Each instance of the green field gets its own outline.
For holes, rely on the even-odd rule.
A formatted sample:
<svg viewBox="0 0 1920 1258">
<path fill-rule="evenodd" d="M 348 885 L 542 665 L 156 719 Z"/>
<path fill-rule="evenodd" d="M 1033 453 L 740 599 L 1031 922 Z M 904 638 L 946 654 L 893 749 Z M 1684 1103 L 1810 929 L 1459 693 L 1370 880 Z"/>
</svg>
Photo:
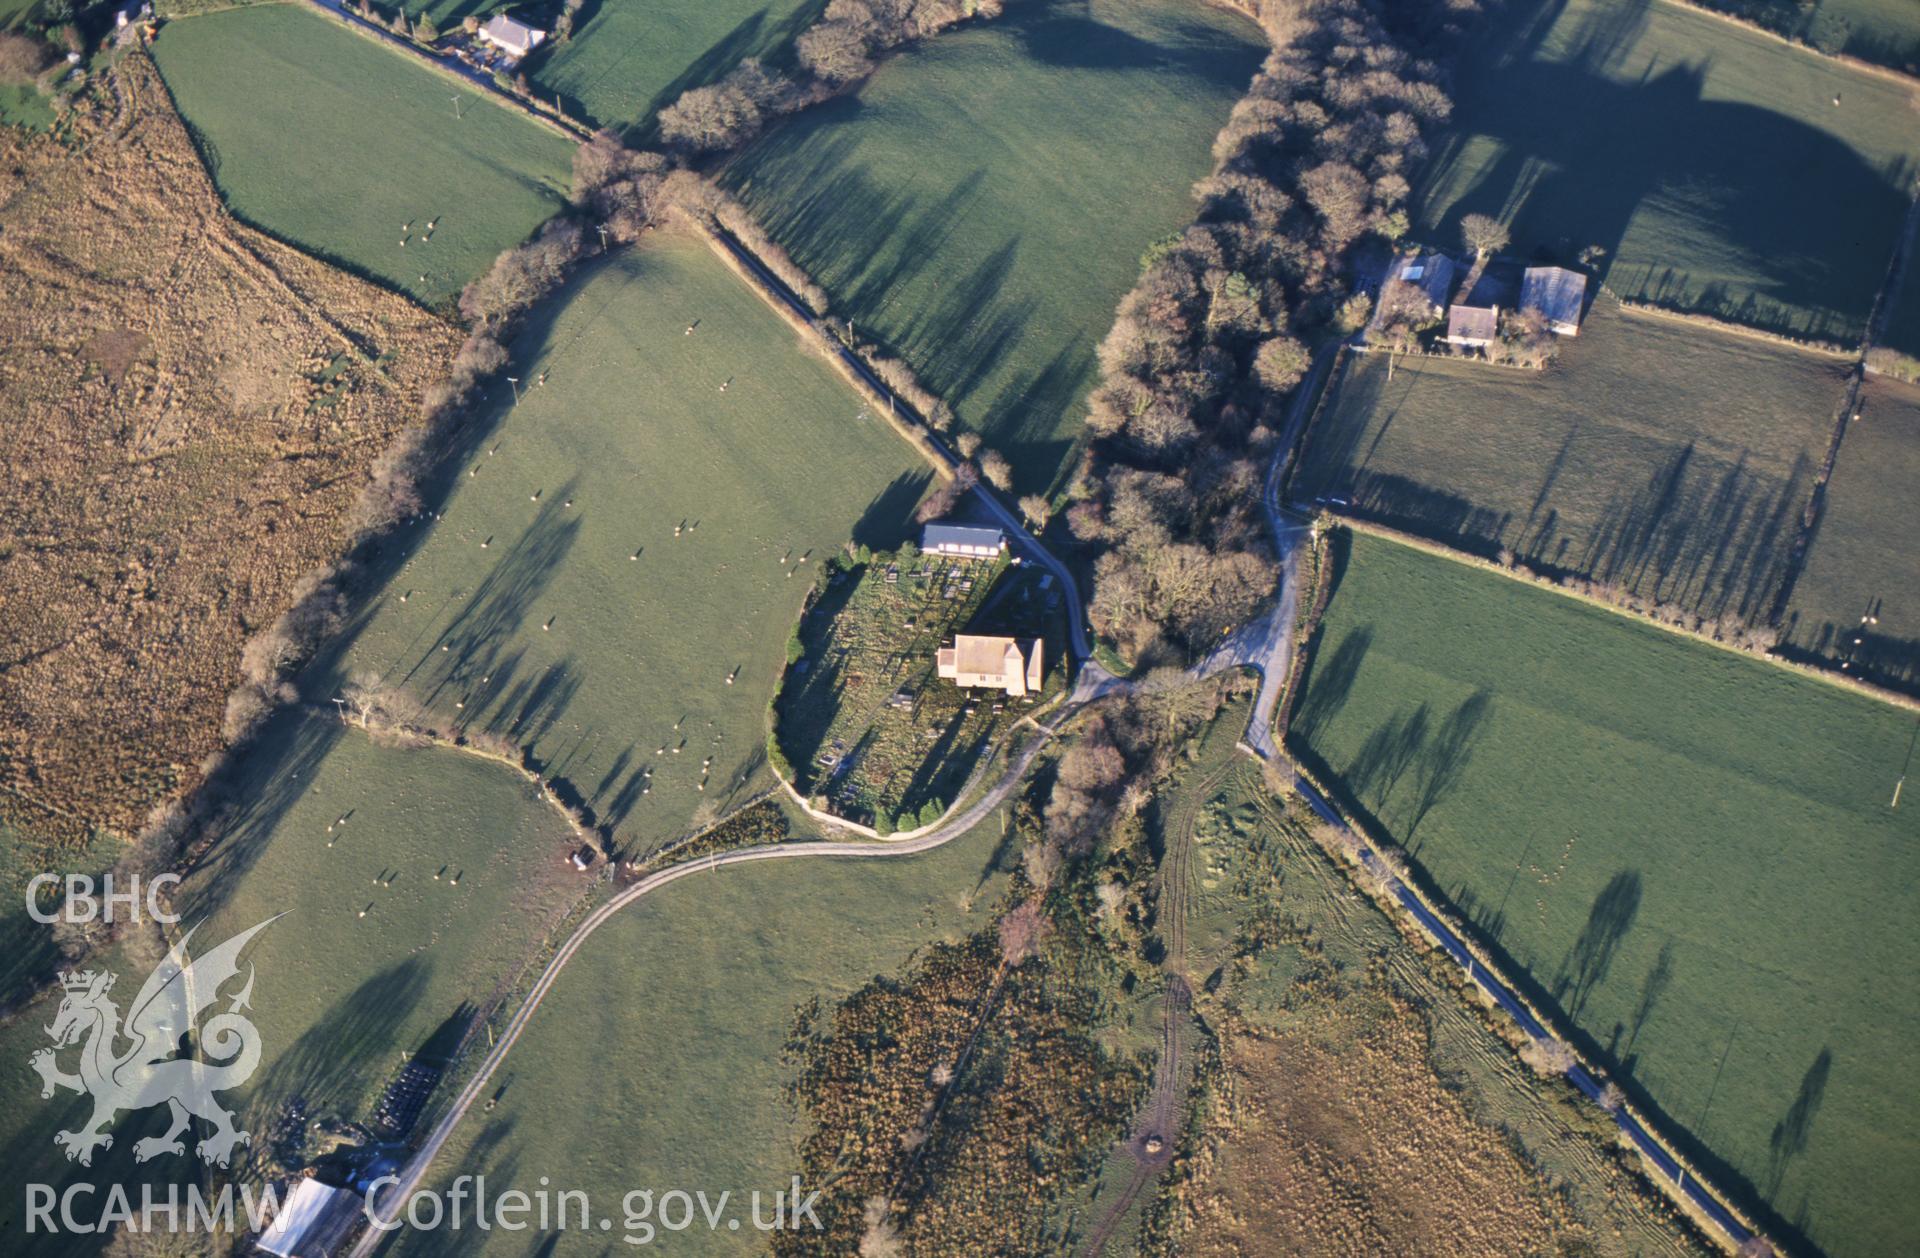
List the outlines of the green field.
<svg viewBox="0 0 1920 1258">
<path fill-rule="evenodd" d="M 1914 736 L 1916 714 L 1542 590 L 1387 542 L 1354 536 L 1313 653 L 1292 740 L 1355 808 L 1408 848 L 1427 875 L 1641 1091 L 1822 1250 L 1833 1254 L 1894 1253 L 1920 1226 L 1920 1104 L 1910 1083 L 1920 1022 L 1920 948 L 1910 927 L 1920 876 L 1920 811 L 1887 808 Z"/>
<path fill-rule="evenodd" d="M 929 477 L 919 459 L 822 360 L 803 353 L 793 332 L 695 236 L 661 233 L 584 271 L 515 344 L 510 368 L 524 397 L 515 408 L 507 382 L 498 383 L 437 506 L 443 517 L 415 539 L 337 667 L 342 677 L 369 671 L 420 700 L 441 727 L 490 732 L 534 749 L 548 776 L 564 779 L 625 844 L 646 848 L 681 832 L 702 806 L 719 807 L 761 784 L 767 702 L 785 659 L 785 643 L 817 565 L 852 534 L 875 545 L 896 542 Z"/>
<path fill-rule="evenodd" d="M 518 243 L 563 205 L 573 145 L 563 137 L 306 7 L 274 4 L 223 12 L 167 24 L 154 46 L 154 56 L 223 196 L 237 216 L 314 254 L 385 283 L 429 305 L 449 300 L 502 250 Z"/>
<path fill-rule="evenodd" d="M 1920 73 L 1920 5 L 1911 0 L 1821 0 L 1816 11 L 1815 22 L 1825 19 L 1845 24 L 1845 41 L 1839 50 L 1844 54 L 1905 70 L 1909 74 Z"/>
<path fill-rule="evenodd" d="M 1095 376 L 1094 348 L 1111 326 L 1117 303 L 1137 277 L 1142 250 L 1193 217 L 1188 187 L 1209 170 L 1208 145 L 1244 91 L 1263 49 L 1245 21 L 1189 0 L 1093 0 L 1088 4 L 1020 4 L 989 25 L 954 31 L 889 59 L 860 92 L 808 110 L 771 133 L 727 168 L 725 182 L 832 297 L 837 315 L 908 362 L 961 419 L 1012 460 L 1021 493 L 1049 488 L 1066 463 L 1082 425 L 1078 403 Z"/>
<path fill-rule="evenodd" d="M 529 61 L 530 76 L 542 96 L 561 95 L 569 115 L 591 119 L 594 124 L 648 133 L 653 115 L 688 89 L 715 81 L 748 57 L 758 57 L 771 66 L 785 66 L 792 39 L 819 17 L 825 0 L 677 0 L 667 4 L 616 0 L 587 6 L 587 16 L 570 41 L 541 52 Z"/>
<path fill-rule="evenodd" d="M 1920 261 L 1910 259 L 1905 271 L 1900 291 L 1890 297 L 1891 305 L 1880 340 L 1881 344 L 1911 358 L 1920 359 Z M 1915 242 L 1913 248 L 1920 252 L 1920 242 Z"/>
<path fill-rule="evenodd" d="M 1915 486 L 1920 483 L 1920 387 L 1878 378 L 1863 391 L 1860 418 L 1848 426 L 1825 497 L 1822 515 L 1788 607 L 1787 642 L 1797 649 L 1826 657 L 1857 660 L 1865 676 L 1911 689 L 1920 685 L 1920 519 L 1913 507 Z M 1862 633 L 1868 639 L 1854 652 L 1850 638 Z M 1859 618 L 1871 614 L 1877 619 L 1863 630 Z"/>
<path fill-rule="evenodd" d="M 1390 373 L 1383 354 L 1353 356 L 1311 434 L 1293 491 L 1296 498 L 1345 497 L 1356 513 L 1491 557 L 1505 547 L 1529 565 L 1618 583 L 1631 593 L 1678 603 L 1706 617 L 1766 618 L 1790 565 L 1792 548 L 1842 400 L 1844 367 L 1838 360 L 1623 309 L 1601 297 L 1577 338 L 1561 341 L 1561 359 L 1545 373 L 1508 369 L 1460 358 L 1402 359 Z"/>
<path fill-rule="evenodd" d="M 518 777 L 495 765 L 450 750 L 379 746 L 330 719 L 289 715 L 275 721 L 222 791 L 240 802 L 239 814 L 184 886 L 179 906 L 197 954 L 272 916 L 287 913 L 259 934 L 247 954 L 256 971 L 249 1015 L 261 1034 L 263 1063 L 248 1084 L 224 1098 L 262 1153 L 288 1099 L 304 1098 L 310 1116 L 363 1121 L 408 1052 L 418 1052 L 444 1025 L 464 1029 L 466 1015 L 515 974 L 584 888 L 585 879 L 565 863 L 574 842 L 564 821 Z M 51 1006 L 43 1002 L 19 1013 L 5 1029 L 5 1076 L 0 1085 L 10 1102 L 0 1141 L 16 1164 L 37 1168 L 19 1179 L 60 1183 L 73 1174 L 102 1184 L 119 1175 L 186 1182 L 198 1160 L 162 1157 L 136 1172 L 125 1163 L 136 1131 L 117 1130 L 114 1147 L 89 1171 L 70 1164 L 50 1141 L 55 1125 L 76 1125 L 89 1105 L 69 1092 L 58 1102 L 24 1104 L 38 1093 L 38 1080 L 26 1069 L 27 1049 L 44 1044 Z M 121 975 L 114 991 L 124 1014 L 153 963 L 109 957 L 101 964 Z M 0 1214 L 11 1231 L 18 1200 Z"/>
<path fill-rule="evenodd" d="M 1913 89 L 1693 10 L 1659 0 L 1517 0 L 1488 24 L 1456 75 L 1454 130 L 1439 143 L 1417 190 L 1420 231 L 1451 244 L 1464 213 L 1489 213 L 1512 223 L 1514 254 L 1571 260 L 1590 246 L 1603 248 L 1602 279 L 1616 294 L 1802 336 L 1851 344 L 1859 341 L 1912 192 L 1920 135 L 1911 103 Z"/>
<path fill-rule="evenodd" d="M 49 100 L 30 85 L 0 85 L 0 124 L 23 126 L 35 129 L 43 129 L 50 126 L 55 116 Z"/>
<path fill-rule="evenodd" d="M 621 911 L 582 949 L 544 1002 L 497 1078 L 499 1102 L 490 1112 L 477 1105 L 443 1153 L 430 1184 L 443 1187 L 458 1173 L 485 1174 L 491 1184 L 534 1191 L 538 1177 L 591 1194 L 596 1214 L 609 1215 L 622 1237 L 621 1197 L 632 1189 L 730 1192 L 743 1221 L 739 1232 L 660 1234 L 655 1243 L 670 1253 L 765 1253 L 768 1238 L 746 1223 L 748 1192 L 773 1193 L 795 1172 L 801 1122 L 785 1092 L 792 1073 L 782 1056 L 798 1006 L 816 997 L 828 1008 L 877 974 L 894 972 L 918 948 L 938 940 L 954 941 L 987 925 L 1004 884 L 1001 815 L 964 837 L 925 855 L 886 861 L 799 860 L 724 869 L 672 885 Z M 544 1240 L 560 1255 L 603 1252 L 607 1237 L 403 1232 L 395 1254 L 524 1254 Z"/>
</svg>

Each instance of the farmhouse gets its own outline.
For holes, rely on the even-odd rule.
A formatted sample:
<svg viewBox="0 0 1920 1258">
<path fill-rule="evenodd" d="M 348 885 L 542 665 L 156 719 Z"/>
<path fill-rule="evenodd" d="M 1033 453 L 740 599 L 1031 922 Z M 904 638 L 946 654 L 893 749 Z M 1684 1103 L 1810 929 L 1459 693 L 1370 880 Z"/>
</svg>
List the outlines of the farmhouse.
<svg viewBox="0 0 1920 1258">
<path fill-rule="evenodd" d="M 1578 334 L 1587 280 L 1586 275 L 1560 267 L 1530 267 L 1524 271 L 1521 288 L 1520 307 L 1523 311 L 1538 311 L 1545 317 L 1549 329 L 1557 335 L 1574 336 Z"/>
<path fill-rule="evenodd" d="M 259 1251 L 284 1258 L 322 1258 L 333 1253 L 363 1219 L 362 1199 L 351 1190 L 326 1185 L 308 1176 L 297 1181 L 274 1217 L 255 1243 Z"/>
<path fill-rule="evenodd" d="M 503 14 L 497 14 L 482 26 L 478 33 L 480 39 L 515 60 L 522 58 L 547 39 L 547 32 L 530 27 Z"/>
<path fill-rule="evenodd" d="M 1513 307 L 1518 297 L 1521 275 L 1515 264 L 1493 261 L 1485 265 L 1476 276 L 1469 275 L 1473 286 L 1448 308 L 1446 343 L 1473 348 L 1486 348 L 1497 337 L 1500 309 Z"/>
<path fill-rule="evenodd" d="M 1475 348 L 1486 348 L 1496 337 L 1498 325 L 1498 307 L 1478 307 L 1456 304 L 1449 308 L 1445 339 L 1450 344 Z"/>
<path fill-rule="evenodd" d="M 1042 641 L 1037 638 L 1022 642 L 1007 636 L 956 635 L 953 646 L 940 648 L 937 654 L 937 675 L 964 687 L 1000 689 L 1012 697 L 1020 697 L 1040 691 L 1043 677 Z"/>
<path fill-rule="evenodd" d="M 1005 536 L 998 528 L 930 523 L 924 530 L 920 549 L 926 553 L 948 557 L 972 559 L 997 559 L 1007 548 Z"/>
</svg>

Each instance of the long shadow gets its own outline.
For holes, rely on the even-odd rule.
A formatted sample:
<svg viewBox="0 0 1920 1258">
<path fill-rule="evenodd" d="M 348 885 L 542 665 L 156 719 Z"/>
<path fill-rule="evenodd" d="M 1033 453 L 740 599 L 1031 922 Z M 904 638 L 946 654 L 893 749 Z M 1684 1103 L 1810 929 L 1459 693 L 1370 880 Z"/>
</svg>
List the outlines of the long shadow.
<svg viewBox="0 0 1920 1258">
<path fill-rule="evenodd" d="M 924 494 L 931 479 L 931 472 L 904 472 L 897 476 L 870 501 L 853 527 L 850 538 L 856 546 L 867 546 L 875 550 L 892 550 L 909 537 L 913 525 L 912 512 Z"/>
<path fill-rule="evenodd" d="M 1770 110 L 1708 97 L 1706 62 L 1675 64 L 1630 83 L 1595 72 L 1628 50 L 1649 18 L 1646 4 L 1594 6 L 1587 27 L 1562 34 L 1552 60 L 1542 59 L 1545 38 L 1565 8 L 1564 0 L 1517 0 L 1480 28 L 1482 52 L 1463 73 L 1459 118 L 1467 123 L 1438 148 L 1423 176 L 1419 195 L 1435 237 L 1451 239 L 1463 214 L 1488 213 L 1511 223 L 1516 251 L 1571 262 L 1588 245 L 1606 249 L 1603 279 L 1616 293 L 1812 339 L 1857 341 L 1886 260 L 1881 248 L 1853 249 L 1844 259 L 1830 247 L 1832 206 L 1848 206 L 1851 239 L 1885 223 L 1887 240 L 1904 210 L 1911 163 L 1903 160 L 1878 169 L 1829 132 Z M 1682 269 L 1683 258 L 1618 260 L 1629 226 L 1652 210 L 1682 216 L 1691 232 L 1725 243 L 1730 254 L 1765 261 L 1764 276 L 1752 291 L 1736 291 Z M 1501 155 L 1484 169 L 1465 171 L 1490 139 Z M 1457 193 L 1444 208 L 1431 203 L 1443 188 Z M 1757 182 L 1756 172 L 1794 173 Z"/>
<path fill-rule="evenodd" d="M 425 965 L 411 956 L 377 972 L 336 1003 L 285 1050 L 271 1056 L 246 1093 L 247 1126 L 263 1133 L 290 1101 L 299 1101 L 310 1116 L 359 1123 L 390 1072 L 395 1044 L 393 1028 L 423 997 L 427 982 Z M 265 1157 L 265 1145 L 255 1142 L 255 1157 Z M 255 1167 L 264 1174 L 272 1170 L 264 1164 Z"/>
<path fill-rule="evenodd" d="M 1416 800 L 1406 828 L 1404 841 L 1416 855 L 1423 841 L 1416 838 L 1426 816 L 1451 793 L 1461 779 L 1492 703 L 1492 694 L 1483 689 L 1468 697 L 1445 718 L 1432 741 L 1423 746 L 1415 767 Z"/>
<path fill-rule="evenodd" d="M 1771 1131 L 1767 1195 L 1772 1198 L 1777 1196 L 1789 1164 L 1807 1148 L 1812 1124 L 1823 1102 L 1833 1062 L 1833 1052 L 1824 1046 L 1805 1074 L 1793 1102 L 1782 1119 Z"/>
<path fill-rule="evenodd" d="M 1642 880 L 1638 870 L 1626 870 L 1615 875 L 1596 897 L 1584 927 L 1561 964 L 1551 985 L 1554 996 L 1577 1022 L 1591 994 L 1606 977 L 1619 946 L 1636 917 L 1642 897 Z"/>
</svg>

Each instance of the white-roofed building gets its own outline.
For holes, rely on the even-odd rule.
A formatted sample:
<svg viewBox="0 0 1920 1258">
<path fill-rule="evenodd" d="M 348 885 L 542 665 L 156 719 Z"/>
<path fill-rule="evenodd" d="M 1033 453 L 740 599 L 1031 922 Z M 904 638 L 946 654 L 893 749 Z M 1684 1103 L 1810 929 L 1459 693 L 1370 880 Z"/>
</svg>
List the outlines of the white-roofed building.
<svg viewBox="0 0 1920 1258">
<path fill-rule="evenodd" d="M 363 1199 L 350 1189 L 329 1186 L 312 1177 L 297 1180 L 271 1221 L 256 1242 L 258 1251 L 284 1258 L 328 1258 L 349 1235 L 361 1219 Z"/>
<path fill-rule="evenodd" d="M 478 33 L 480 39 L 515 60 L 522 58 L 546 40 L 547 32 L 530 27 L 504 14 L 497 14 L 482 25 Z"/>
</svg>

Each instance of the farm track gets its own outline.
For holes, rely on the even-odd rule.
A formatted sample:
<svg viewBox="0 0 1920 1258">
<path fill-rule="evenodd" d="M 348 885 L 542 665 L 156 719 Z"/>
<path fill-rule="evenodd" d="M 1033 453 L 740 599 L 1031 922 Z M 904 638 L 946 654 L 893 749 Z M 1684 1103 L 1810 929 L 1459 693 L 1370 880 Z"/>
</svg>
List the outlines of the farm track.
<svg viewBox="0 0 1920 1258">
<path fill-rule="evenodd" d="M 1134 1133 L 1121 1148 L 1135 1165 L 1117 1196 L 1107 1206 L 1078 1252 L 1085 1258 L 1100 1256 L 1117 1228 L 1145 1190 L 1173 1160 L 1173 1134 L 1181 1119 L 1180 1044 L 1191 1014 L 1191 980 L 1187 970 L 1187 920 L 1191 905 L 1191 865 L 1195 829 L 1206 802 L 1240 763 L 1230 761 L 1203 779 L 1190 794 L 1183 794 L 1180 811 L 1169 828 L 1169 842 L 1161 865 L 1158 916 L 1164 920 L 1167 952 L 1163 965 L 1170 978 L 1162 1000 L 1161 1057 L 1156 1065 L 1153 1090 L 1136 1123 Z M 1159 1151 L 1148 1151 L 1147 1142 L 1152 1138 L 1162 1142 Z"/>
</svg>

